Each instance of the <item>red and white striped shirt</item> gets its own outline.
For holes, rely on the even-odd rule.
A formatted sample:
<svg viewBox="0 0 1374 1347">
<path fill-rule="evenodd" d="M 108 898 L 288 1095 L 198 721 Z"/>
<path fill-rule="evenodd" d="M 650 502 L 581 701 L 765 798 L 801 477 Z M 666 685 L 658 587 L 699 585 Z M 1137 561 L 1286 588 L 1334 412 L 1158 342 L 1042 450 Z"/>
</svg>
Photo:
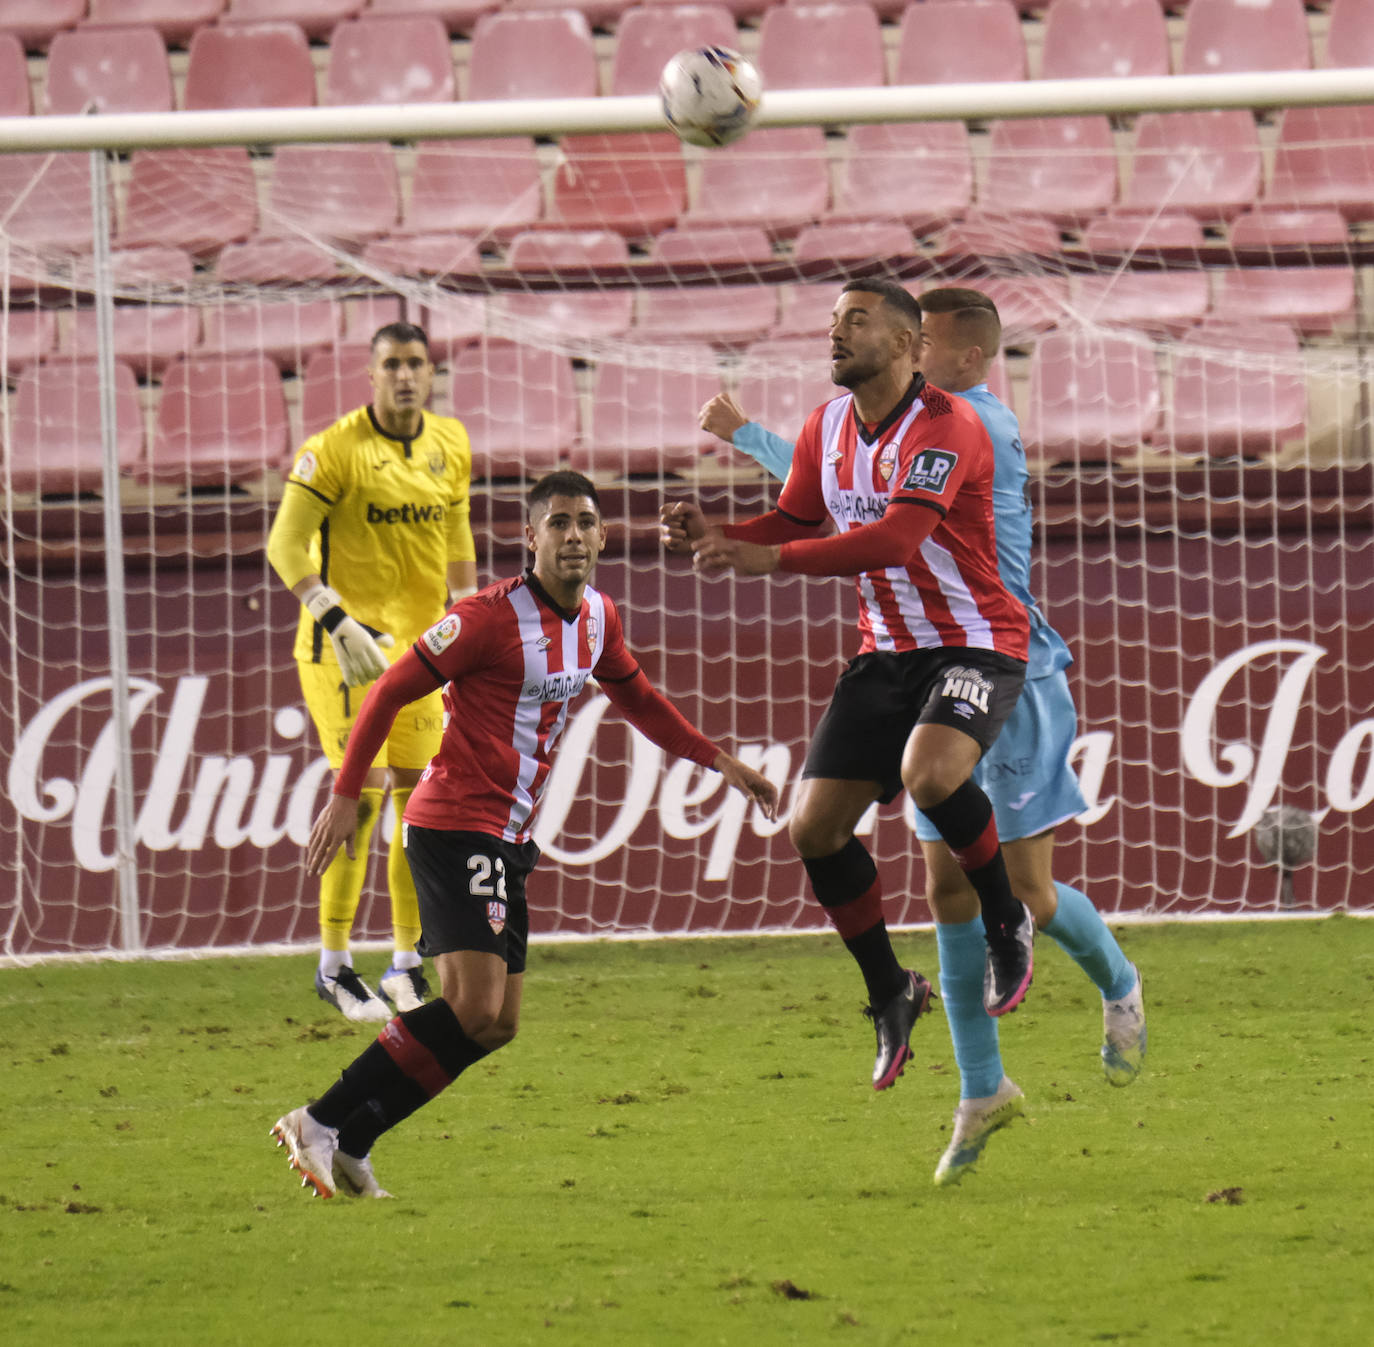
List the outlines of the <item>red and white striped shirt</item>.
<svg viewBox="0 0 1374 1347">
<path fill-rule="evenodd" d="M 984 425 L 969 404 L 917 379 L 908 395 L 879 427 L 867 428 L 858 419 L 850 393 L 814 409 L 801 432 L 777 512 L 800 524 L 816 524 L 829 514 L 840 537 L 785 543 L 781 555 L 781 569 L 816 574 L 856 574 L 843 560 L 861 553 L 863 539 L 844 537 L 863 530 L 895 540 L 914 531 L 924 539 L 910 548 L 896 547 L 903 564 L 860 570 L 856 577 L 862 652 L 947 647 L 989 649 L 1024 661 L 1028 652 L 1028 620 L 1024 607 L 1003 585 L 998 570 L 992 494 L 995 452 Z M 927 510 L 939 515 L 932 530 Z"/>
<path fill-rule="evenodd" d="M 398 659 L 368 693 L 352 731 L 334 793 L 356 798 L 364 776 L 401 707 L 444 684 L 445 725 L 441 746 L 412 793 L 405 812 L 406 822 L 433 829 L 478 832 L 519 843 L 528 840 L 554 751 L 565 724 L 568 706 L 594 674 L 607 696 L 633 724 L 667 752 L 709 766 L 720 750 L 687 722 L 650 684 L 625 644 L 620 616 L 610 598 L 588 585 L 576 613 L 561 609 L 529 572 L 461 600 Z"/>
</svg>

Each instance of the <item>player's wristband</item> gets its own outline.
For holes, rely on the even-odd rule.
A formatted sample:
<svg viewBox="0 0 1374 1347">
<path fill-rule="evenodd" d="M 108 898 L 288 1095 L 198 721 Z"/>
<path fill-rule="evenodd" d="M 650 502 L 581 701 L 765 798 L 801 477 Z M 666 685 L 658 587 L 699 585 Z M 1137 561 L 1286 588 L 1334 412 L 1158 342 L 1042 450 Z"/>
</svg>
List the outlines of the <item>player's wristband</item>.
<svg viewBox="0 0 1374 1347">
<path fill-rule="evenodd" d="M 321 583 L 304 595 L 301 601 L 311 615 L 327 632 L 332 633 L 347 616 L 342 606 L 340 597 L 335 591 Z"/>
<path fill-rule="evenodd" d="M 477 593 L 479 591 L 475 585 L 451 589 L 448 594 L 449 602 L 450 606 L 460 601 Z"/>
</svg>

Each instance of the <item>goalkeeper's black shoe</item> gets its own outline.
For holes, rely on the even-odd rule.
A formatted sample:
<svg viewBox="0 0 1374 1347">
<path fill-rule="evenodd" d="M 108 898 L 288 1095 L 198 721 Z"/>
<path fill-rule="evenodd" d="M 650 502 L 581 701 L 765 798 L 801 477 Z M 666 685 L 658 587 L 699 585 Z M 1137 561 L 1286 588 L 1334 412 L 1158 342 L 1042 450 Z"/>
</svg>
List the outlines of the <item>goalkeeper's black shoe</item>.
<svg viewBox="0 0 1374 1347">
<path fill-rule="evenodd" d="M 913 1055 L 908 1045 L 910 1034 L 918 1018 L 928 1011 L 933 995 L 930 982 L 914 970 L 906 970 L 906 986 L 879 1010 L 869 1007 L 863 1013 L 875 1023 L 877 1050 L 872 1079 L 874 1091 L 888 1089 L 903 1072 L 905 1064 Z"/>
<path fill-rule="evenodd" d="M 1000 925 L 986 931 L 987 947 L 983 993 L 984 1008 L 990 1016 L 999 1016 L 1015 1009 L 1023 1000 L 1031 984 L 1033 972 L 1033 945 L 1035 926 L 1029 910 L 1019 903 L 1020 918 L 1016 923 Z"/>
</svg>

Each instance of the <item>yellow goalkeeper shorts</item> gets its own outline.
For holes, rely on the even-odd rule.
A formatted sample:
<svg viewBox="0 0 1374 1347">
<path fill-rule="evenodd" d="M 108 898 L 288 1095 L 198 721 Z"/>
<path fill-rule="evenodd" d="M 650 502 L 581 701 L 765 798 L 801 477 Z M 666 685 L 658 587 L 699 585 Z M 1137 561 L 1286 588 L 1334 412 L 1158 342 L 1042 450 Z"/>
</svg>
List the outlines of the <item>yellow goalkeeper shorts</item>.
<svg viewBox="0 0 1374 1347">
<path fill-rule="evenodd" d="M 304 699 L 317 731 L 324 754 L 335 772 L 341 767 L 350 732 L 369 686 L 347 688 L 336 665 L 297 661 Z M 403 708 L 373 766 L 419 770 L 425 768 L 438 750 L 442 734 L 443 705 L 441 693 L 437 688 L 432 694 Z"/>
</svg>

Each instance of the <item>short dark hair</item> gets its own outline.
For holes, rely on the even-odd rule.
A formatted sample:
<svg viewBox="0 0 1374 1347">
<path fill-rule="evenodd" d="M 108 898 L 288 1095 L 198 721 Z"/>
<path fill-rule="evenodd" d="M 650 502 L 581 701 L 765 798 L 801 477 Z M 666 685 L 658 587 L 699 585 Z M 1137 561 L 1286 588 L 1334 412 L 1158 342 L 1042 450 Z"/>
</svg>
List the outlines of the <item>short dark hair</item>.
<svg viewBox="0 0 1374 1347">
<path fill-rule="evenodd" d="M 375 352 L 377 345 L 383 341 L 390 341 L 400 345 L 416 342 L 421 343 L 429 355 L 429 342 L 425 329 L 417 324 L 401 321 L 396 321 L 382 326 L 373 334 L 370 344 L 370 351 Z"/>
<path fill-rule="evenodd" d="M 955 287 L 942 287 L 923 292 L 919 301 L 926 313 L 953 314 L 956 327 L 971 345 L 977 345 L 989 356 L 995 355 L 1001 343 L 1001 328 L 1000 315 L 992 298 L 977 289 Z"/>
<path fill-rule="evenodd" d="M 854 279 L 842 286 L 842 293 L 859 292 L 876 294 L 890 307 L 907 319 L 919 330 L 922 318 L 921 304 L 902 284 L 886 279 L 874 279 L 870 280 Z"/>
<path fill-rule="evenodd" d="M 538 480 L 530 490 L 526 498 L 527 514 L 532 517 L 537 507 L 555 496 L 582 497 L 590 498 L 600 516 L 601 506 L 598 493 L 593 483 L 584 474 L 571 470 L 561 469 L 550 472 Z"/>
</svg>

